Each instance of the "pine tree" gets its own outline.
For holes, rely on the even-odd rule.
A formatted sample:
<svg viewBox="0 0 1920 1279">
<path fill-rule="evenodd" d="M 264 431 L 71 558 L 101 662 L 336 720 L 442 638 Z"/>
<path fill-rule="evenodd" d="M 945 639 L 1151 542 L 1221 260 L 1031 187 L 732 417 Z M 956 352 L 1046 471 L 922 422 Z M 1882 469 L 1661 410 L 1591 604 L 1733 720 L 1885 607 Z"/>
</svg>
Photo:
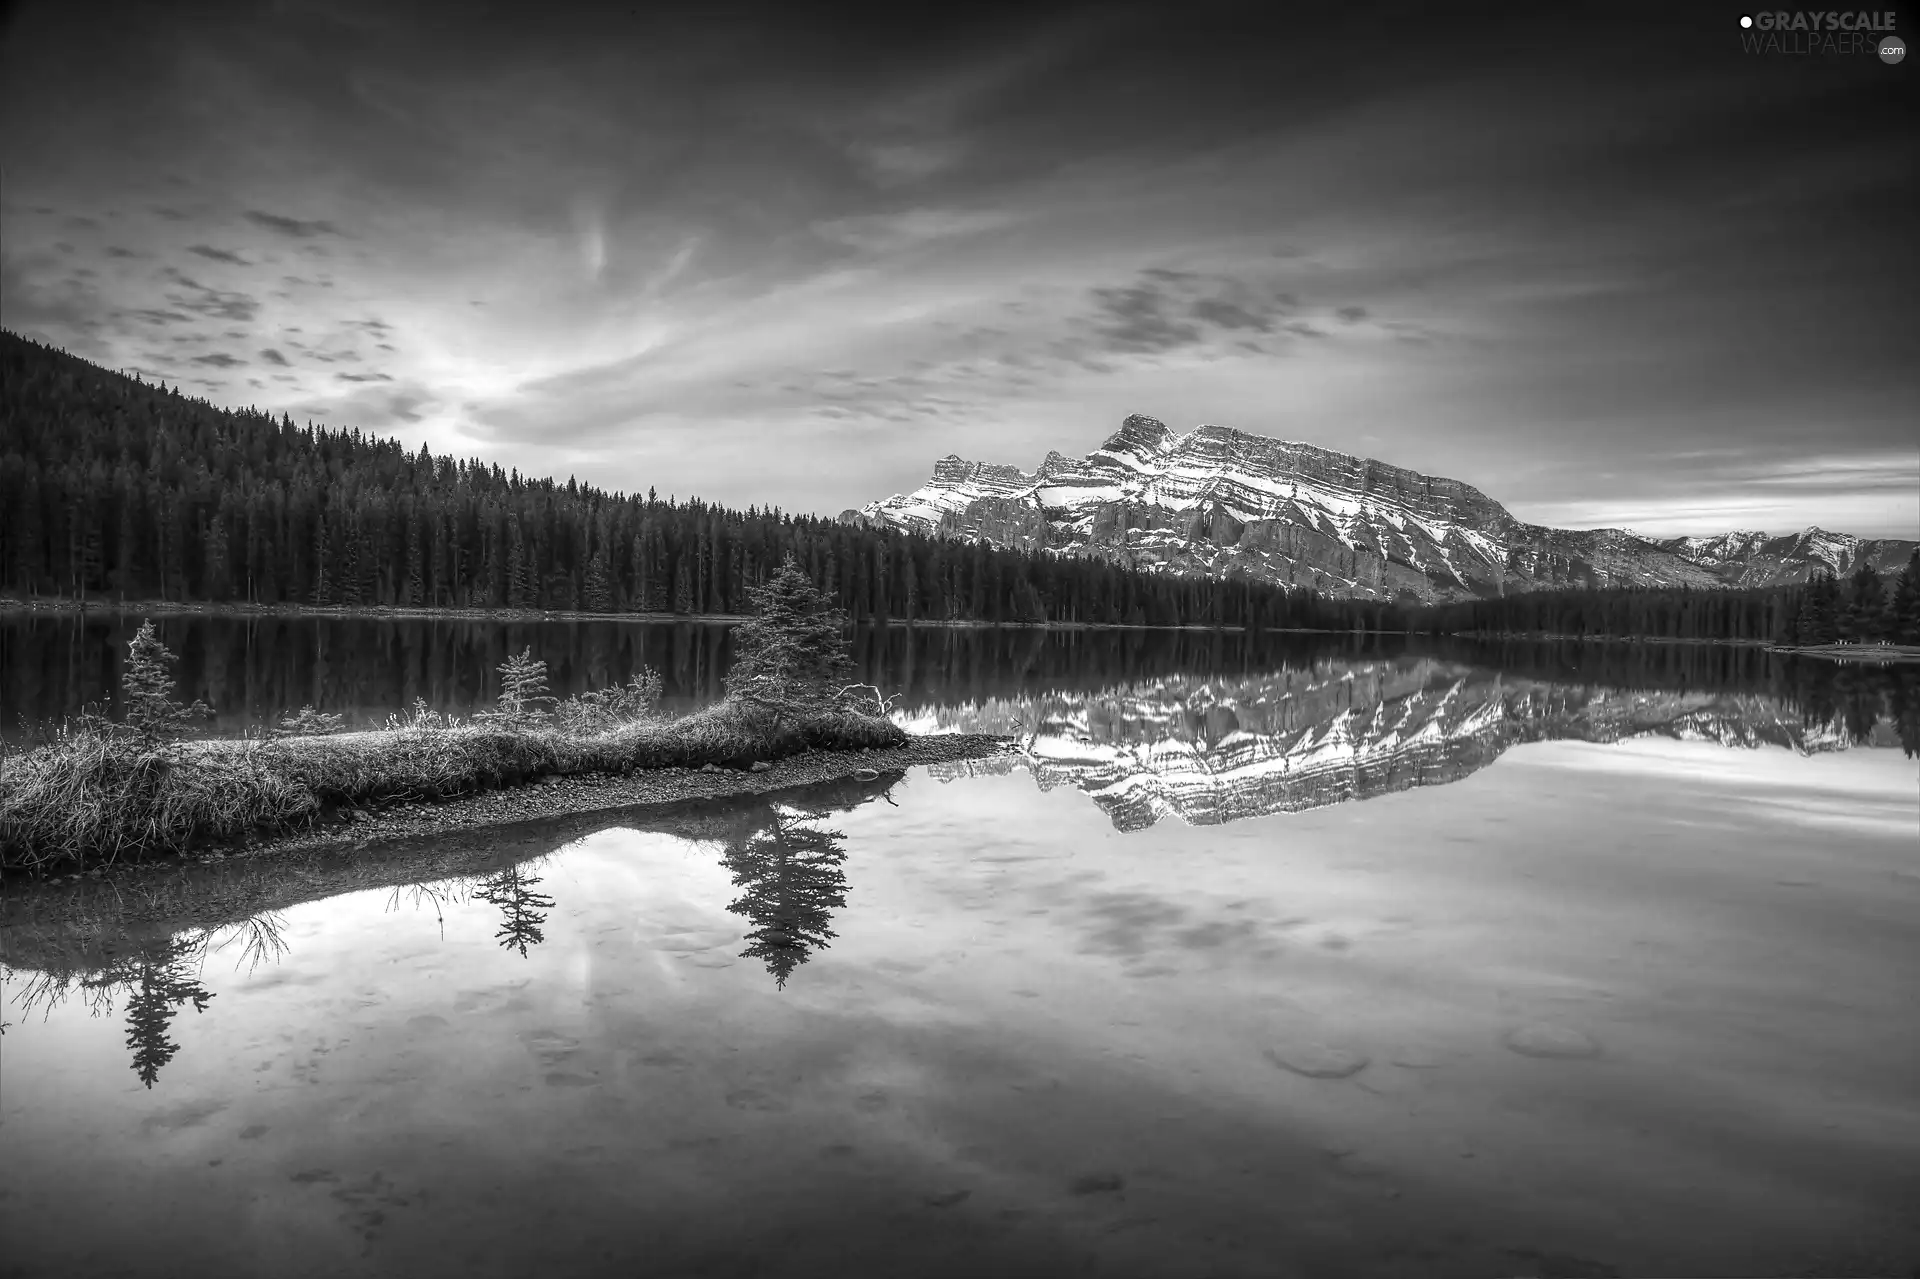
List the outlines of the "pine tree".
<svg viewBox="0 0 1920 1279">
<path fill-rule="evenodd" d="M 497 711 L 479 717 L 521 726 L 539 719 L 538 704 L 555 700 L 548 694 L 546 661 L 532 659 L 530 645 L 518 654 L 511 655 L 497 669 L 502 682 Z"/>
<path fill-rule="evenodd" d="M 1838 605 L 1838 588 L 1832 576 L 1823 574 L 1815 577 L 1808 587 L 1802 630 L 1806 642 L 1815 645 L 1833 644 L 1840 639 L 1840 621 Z"/>
<path fill-rule="evenodd" d="M 1844 632 L 1846 637 L 1861 643 L 1870 643 L 1880 638 L 1883 624 L 1886 600 L 1880 575 L 1864 558 L 1851 579 L 1851 589 L 1844 613 Z"/>
<path fill-rule="evenodd" d="M 831 702 L 853 672 L 846 632 L 847 615 L 801 571 L 796 558 L 789 553 L 773 576 L 763 585 L 748 592 L 755 615 L 733 630 L 734 659 L 726 680 L 730 695 L 780 707 L 815 710 Z"/>
<path fill-rule="evenodd" d="M 209 519 L 203 538 L 201 594 L 203 598 L 216 599 L 228 598 L 230 592 L 229 543 L 225 507 L 214 512 Z"/>
<path fill-rule="evenodd" d="M 320 606 L 330 605 L 333 601 L 333 583 L 334 558 L 329 529 L 324 516 L 316 518 L 314 544 L 314 570 L 310 596 L 311 603 Z"/>
<path fill-rule="evenodd" d="M 1896 580 L 1889 610 L 1889 638 L 1903 645 L 1920 645 L 1920 550 L 1915 550 Z"/>
<path fill-rule="evenodd" d="M 587 611 L 598 613 L 613 612 L 613 597 L 611 575 L 606 555 L 603 550 L 589 561 L 583 592 L 583 603 Z"/>
<path fill-rule="evenodd" d="M 523 537 L 518 520 L 514 519 L 508 522 L 508 548 L 506 564 L 507 586 L 507 600 L 510 607 L 517 608 L 529 607 L 534 603 L 533 572 L 529 564 Z"/>
<path fill-rule="evenodd" d="M 159 741 L 180 737 L 196 723 L 212 713 L 205 703 L 197 700 L 190 705 L 182 705 L 173 698 L 174 682 L 170 670 L 176 658 L 159 639 L 152 620 L 147 619 L 129 644 L 129 654 L 122 680 L 127 725 L 144 738 Z"/>
<path fill-rule="evenodd" d="M 692 612 L 692 587 L 688 563 L 684 558 L 676 558 L 673 581 L 672 611 L 677 614 L 686 614 Z"/>
<path fill-rule="evenodd" d="M 1046 605 L 1032 582 L 1023 578 L 1016 584 L 1013 608 L 1014 620 L 1033 623 L 1047 621 Z"/>
</svg>

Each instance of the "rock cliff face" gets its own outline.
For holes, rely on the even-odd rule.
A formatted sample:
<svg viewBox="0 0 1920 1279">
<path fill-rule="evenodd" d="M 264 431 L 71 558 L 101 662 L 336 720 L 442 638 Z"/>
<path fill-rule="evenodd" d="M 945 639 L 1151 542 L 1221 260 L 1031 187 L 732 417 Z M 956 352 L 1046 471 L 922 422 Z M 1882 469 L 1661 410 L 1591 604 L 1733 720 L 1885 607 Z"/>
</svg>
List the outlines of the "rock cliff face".
<svg viewBox="0 0 1920 1279">
<path fill-rule="evenodd" d="M 1472 486 L 1314 447 L 1207 425 L 1181 436 L 1154 419 L 1135 415 L 1088 457 L 1074 460 L 1052 451 L 1035 473 L 948 456 L 938 462 L 927 486 L 842 514 L 842 520 L 1106 559 L 1136 567 L 1202 574 L 1233 572 L 1340 596 L 1434 602 L 1542 588 L 1634 585 L 1714 587 L 1804 580 L 1819 564 L 1844 574 L 1865 557 L 1884 569 L 1899 567 L 1914 547 L 1911 542 L 1871 542 L 1812 529 L 1785 539 L 1751 533 L 1653 542 L 1623 530 L 1568 531 L 1525 524 Z"/>
<path fill-rule="evenodd" d="M 1610 742 L 1648 734 L 1741 747 L 1777 746 L 1808 754 L 1846 748 L 1851 742 L 1844 728 L 1806 726 L 1797 713 L 1765 696 L 1645 691 L 1536 682 L 1426 657 L 1361 663 L 1337 662 L 1241 680 L 1166 680 L 1096 694 L 999 700 L 982 706 L 921 711 L 904 718 L 911 729 L 1014 733 L 1024 738 L 1025 757 L 934 766 L 936 776 L 1026 766 L 1043 789 L 1066 783 L 1088 793 L 1122 831 L 1142 828 L 1171 815 L 1198 826 L 1311 808 L 1466 778 L 1519 742 L 1558 739 Z"/>
</svg>

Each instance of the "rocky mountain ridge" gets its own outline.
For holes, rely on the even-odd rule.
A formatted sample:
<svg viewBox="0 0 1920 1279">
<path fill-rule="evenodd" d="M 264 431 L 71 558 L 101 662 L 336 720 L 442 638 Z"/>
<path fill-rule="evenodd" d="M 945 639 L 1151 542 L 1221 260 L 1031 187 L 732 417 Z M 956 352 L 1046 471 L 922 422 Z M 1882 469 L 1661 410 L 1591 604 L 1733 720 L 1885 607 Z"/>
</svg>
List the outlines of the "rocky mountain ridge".
<svg viewBox="0 0 1920 1279">
<path fill-rule="evenodd" d="M 1721 587 L 1770 585 L 1804 580 L 1818 569 L 1846 575 L 1864 558 L 1885 571 L 1899 569 L 1915 543 L 1865 540 L 1815 529 L 1777 539 L 1760 533 L 1652 540 L 1622 529 L 1562 530 L 1526 523 L 1468 484 L 1320 448 L 1206 424 L 1181 436 L 1155 419 L 1134 414 L 1097 449 L 1079 460 L 1051 451 L 1035 472 L 948 456 L 936 462 L 931 480 L 919 489 L 842 513 L 841 520 L 1021 548 L 1099 557 L 1142 569 L 1214 575 L 1232 572 L 1332 595 L 1412 602 L 1451 601 L 1537 589 L 1607 586 Z"/>
</svg>

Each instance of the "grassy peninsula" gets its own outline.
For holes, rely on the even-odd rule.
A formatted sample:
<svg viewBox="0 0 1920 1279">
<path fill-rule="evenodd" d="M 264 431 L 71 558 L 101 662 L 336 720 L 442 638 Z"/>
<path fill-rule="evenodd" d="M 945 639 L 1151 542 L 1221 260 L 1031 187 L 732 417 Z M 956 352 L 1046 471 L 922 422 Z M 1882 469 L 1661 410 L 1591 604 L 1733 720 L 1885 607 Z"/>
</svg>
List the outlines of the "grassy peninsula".
<svg viewBox="0 0 1920 1279">
<path fill-rule="evenodd" d="M 169 655 L 148 623 L 129 645 L 121 720 L 91 713 L 67 722 L 47 743 L 0 758 L 0 872 L 39 876 L 84 873 L 112 864 L 266 844 L 331 823 L 352 823 L 383 803 L 441 801 L 558 777 L 611 778 L 660 769 L 767 772 L 777 760 L 809 752 L 858 752 L 906 745 L 909 736 L 888 718 L 877 689 L 849 685 L 845 618 L 789 559 L 755 594 L 756 613 L 741 625 L 726 700 L 674 719 L 658 712 L 659 677 L 647 670 L 624 686 L 557 701 L 546 694 L 544 665 L 523 652 L 500 667 L 504 687 L 498 708 L 464 720 L 419 707 L 378 731 L 343 733 L 336 718 L 310 707 L 275 731 L 239 739 L 195 739 L 191 729 L 207 708 L 174 700 Z"/>
</svg>

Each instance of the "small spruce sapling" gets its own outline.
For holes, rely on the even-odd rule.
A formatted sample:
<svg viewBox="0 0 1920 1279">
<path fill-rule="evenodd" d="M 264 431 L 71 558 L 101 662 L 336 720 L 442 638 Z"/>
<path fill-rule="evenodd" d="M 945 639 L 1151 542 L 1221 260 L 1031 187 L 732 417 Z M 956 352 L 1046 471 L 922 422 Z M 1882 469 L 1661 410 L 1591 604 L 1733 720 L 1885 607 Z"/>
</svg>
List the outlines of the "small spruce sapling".
<svg viewBox="0 0 1920 1279">
<path fill-rule="evenodd" d="M 502 690 L 498 698 L 498 709 L 476 718 L 514 726 L 531 726 L 539 721 L 542 713 L 536 708 L 539 703 L 555 701 L 548 693 L 546 662 L 532 659 L 530 645 L 519 654 L 510 656 L 497 669 L 502 681 Z"/>
<path fill-rule="evenodd" d="M 283 717 L 274 731 L 276 736 L 322 736 L 342 732 L 345 726 L 344 716 L 336 713 L 318 712 L 311 704 L 302 706 L 299 712 Z"/>
<path fill-rule="evenodd" d="M 129 644 L 129 654 L 122 680 L 122 691 L 126 706 L 126 725 L 145 741 L 155 743 L 177 739 L 193 729 L 196 723 L 211 715 L 211 710 L 202 700 L 183 705 L 173 697 L 174 682 L 169 669 L 177 658 L 159 639 L 153 622 L 148 618 Z"/>
</svg>

